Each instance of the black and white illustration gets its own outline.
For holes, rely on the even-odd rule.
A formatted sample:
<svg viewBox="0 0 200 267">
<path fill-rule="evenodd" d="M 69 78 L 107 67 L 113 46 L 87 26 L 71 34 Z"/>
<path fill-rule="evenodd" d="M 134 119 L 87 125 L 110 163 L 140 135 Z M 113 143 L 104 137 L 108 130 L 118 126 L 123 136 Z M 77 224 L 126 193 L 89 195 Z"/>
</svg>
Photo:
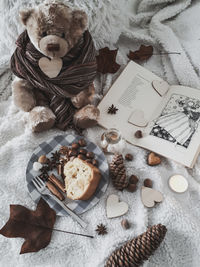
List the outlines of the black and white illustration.
<svg viewBox="0 0 200 267">
<path fill-rule="evenodd" d="M 166 105 L 161 114 L 156 120 L 154 125 L 150 133 L 152 135 L 158 137 L 186 148 L 188 147 L 194 134 L 198 127 L 200 119 L 200 100 L 177 94 L 173 94 Z"/>
</svg>

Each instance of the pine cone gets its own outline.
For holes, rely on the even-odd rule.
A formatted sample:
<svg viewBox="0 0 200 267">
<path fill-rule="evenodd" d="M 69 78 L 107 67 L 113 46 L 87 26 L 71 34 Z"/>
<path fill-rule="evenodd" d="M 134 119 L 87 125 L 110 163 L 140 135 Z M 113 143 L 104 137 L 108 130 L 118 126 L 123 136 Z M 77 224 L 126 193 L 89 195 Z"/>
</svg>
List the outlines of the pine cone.
<svg viewBox="0 0 200 267">
<path fill-rule="evenodd" d="M 110 172 L 113 183 L 113 184 L 118 190 L 122 190 L 128 186 L 128 180 L 126 176 L 126 172 L 124 164 L 123 156 L 120 154 L 119 156 L 118 154 L 114 156 L 112 162 L 110 164 Z"/>
<path fill-rule="evenodd" d="M 151 256 L 156 249 L 157 249 L 164 238 L 166 233 L 167 229 L 164 225 L 159 224 L 148 228 L 148 230 L 139 236 L 129 241 L 122 246 L 118 249 L 113 252 L 107 261 L 105 267 L 136 267 L 140 265 Z"/>
</svg>

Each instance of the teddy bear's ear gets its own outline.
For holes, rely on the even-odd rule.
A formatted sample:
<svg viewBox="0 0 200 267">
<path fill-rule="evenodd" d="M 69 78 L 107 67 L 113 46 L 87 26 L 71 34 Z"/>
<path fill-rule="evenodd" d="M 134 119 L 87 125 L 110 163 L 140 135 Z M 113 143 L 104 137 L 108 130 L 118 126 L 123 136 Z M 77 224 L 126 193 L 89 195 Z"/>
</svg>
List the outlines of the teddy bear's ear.
<svg viewBox="0 0 200 267">
<path fill-rule="evenodd" d="M 33 12 L 35 10 L 31 9 L 23 9 L 25 10 L 21 10 L 19 13 L 20 18 L 23 24 L 26 25 L 28 19 Z"/>
<path fill-rule="evenodd" d="M 81 31 L 85 31 L 87 27 L 88 19 L 87 20 L 87 15 L 84 11 L 80 10 L 74 10 L 72 13 L 74 27 L 83 30 Z"/>
</svg>

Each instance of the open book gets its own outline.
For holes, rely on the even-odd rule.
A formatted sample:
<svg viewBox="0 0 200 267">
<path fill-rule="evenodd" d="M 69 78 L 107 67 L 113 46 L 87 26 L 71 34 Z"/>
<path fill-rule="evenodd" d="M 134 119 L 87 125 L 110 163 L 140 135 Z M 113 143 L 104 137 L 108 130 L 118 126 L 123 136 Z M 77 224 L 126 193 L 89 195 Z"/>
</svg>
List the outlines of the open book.
<svg viewBox="0 0 200 267">
<path fill-rule="evenodd" d="M 99 104 L 100 114 L 99 124 L 105 128 L 115 128 L 119 130 L 124 138 L 130 143 L 147 149 L 176 161 L 188 167 L 193 167 L 200 149 L 200 90 L 194 89 L 189 87 L 170 85 L 154 74 L 132 61 L 131 60 L 122 73 L 112 86 Z M 119 109 L 115 115 L 108 114 L 108 108 L 113 104 Z M 143 138 L 138 139 L 134 135 L 137 130 L 141 130 L 143 134 Z"/>
</svg>

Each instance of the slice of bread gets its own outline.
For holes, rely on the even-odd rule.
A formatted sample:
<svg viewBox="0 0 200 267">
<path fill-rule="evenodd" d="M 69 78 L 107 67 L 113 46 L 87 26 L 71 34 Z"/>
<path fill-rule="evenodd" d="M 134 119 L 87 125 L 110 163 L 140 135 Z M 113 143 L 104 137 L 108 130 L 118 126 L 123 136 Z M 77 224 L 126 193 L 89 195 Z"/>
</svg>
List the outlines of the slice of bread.
<svg viewBox="0 0 200 267">
<path fill-rule="evenodd" d="M 75 200 L 88 200 L 94 193 L 98 185 L 101 178 L 101 174 L 98 168 L 97 168 L 91 164 L 84 161 L 78 158 L 75 158 L 75 159 L 66 163 L 64 167 L 65 183 L 65 187 L 68 199 L 69 198 Z"/>
</svg>

